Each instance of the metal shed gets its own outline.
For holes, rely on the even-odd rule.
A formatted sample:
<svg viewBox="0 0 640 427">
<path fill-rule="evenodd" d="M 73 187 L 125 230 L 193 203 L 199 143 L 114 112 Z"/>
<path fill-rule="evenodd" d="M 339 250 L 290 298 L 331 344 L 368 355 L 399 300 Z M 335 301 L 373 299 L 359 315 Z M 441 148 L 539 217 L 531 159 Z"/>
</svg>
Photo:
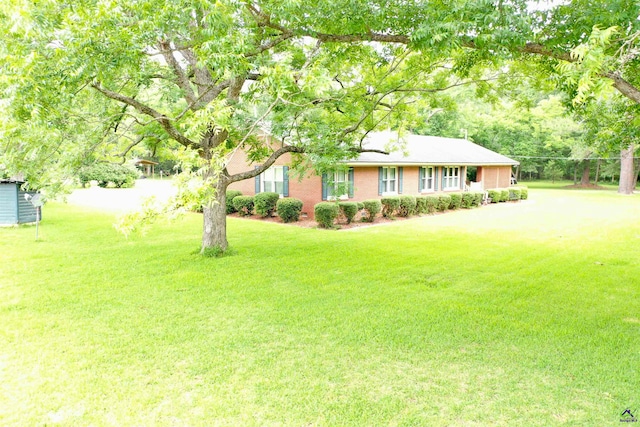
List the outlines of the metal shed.
<svg viewBox="0 0 640 427">
<path fill-rule="evenodd" d="M 10 225 L 36 222 L 36 208 L 30 202 L 25 199 L 25 194 L 35 195 L 35 192 L 27 192 L 20 189 L 24 182 L 15 180 L 0 180 L 0 225 Z"/>
</svg>

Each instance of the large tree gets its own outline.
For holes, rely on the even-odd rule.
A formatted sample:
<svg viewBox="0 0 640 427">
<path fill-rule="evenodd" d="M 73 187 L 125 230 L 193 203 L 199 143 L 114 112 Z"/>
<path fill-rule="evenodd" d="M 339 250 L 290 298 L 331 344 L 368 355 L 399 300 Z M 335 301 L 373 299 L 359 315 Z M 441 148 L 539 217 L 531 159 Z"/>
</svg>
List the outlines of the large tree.
<svg viewBox="0 0 640 427">
<path fill-rule="evenodd" d="M 2 93 L 10 118 L 3 123 L 4 166 L 42 176 L 42 170 L 70 169 L 108 146 L 111 152 L 127 156 L 131 147 L 145 140 L 158 144 L 173 139 L 187 152 L 198 154 L 201 178 L 209 190 L 204 192 L 202 250 L 213 247 L 227 250 L 225 196 L 228 184 L 260 175 L 285 153 L 302 154 L 294 163 L 300 173 L 312 163 L 316 170 L 326 169 L 365 150 L 362 145 L 364 135 L 378 126 L 403 126 L 411 117 L 407 101 L 415 94 L 437 92 L 462 82 L 452 81 L 450 67 L 441 54 L 419 55 L 404 43 L 383 39 L 381 43 L 330 37 L 297 29 L 307 13 L 291 1 L 276 4 L 295 8 L 276 22 L 264 10 L 272 5 L 233 0 L 201 1 L 70 1 L 18 2 L 0 5 Z M 325 2 L 327 8 L 345 15 L 330 28 L 360 34 L 364 21 L 384 27 L 392 23 L 385 14 L 368 15 L 376 5 L 355 2 L 347 8 L 336 2 Z M 226 167 L 231 154 L 243 149 L 254 163 L 246 170 L 232 175 Z M 274 144 L 259 136 L 263 130 L 276 136 L 280 143 Z M 470 66 L 464 72 L 473 81 Z"/>
</svg>

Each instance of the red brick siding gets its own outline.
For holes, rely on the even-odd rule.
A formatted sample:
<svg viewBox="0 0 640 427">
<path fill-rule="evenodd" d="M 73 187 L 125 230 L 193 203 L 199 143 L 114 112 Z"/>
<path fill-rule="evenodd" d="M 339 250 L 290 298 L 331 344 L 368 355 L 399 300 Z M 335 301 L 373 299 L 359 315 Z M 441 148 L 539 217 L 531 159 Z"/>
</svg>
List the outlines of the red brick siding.
<svg viewBox="0 0 640 427">
<path fill-rule="evenodd" d="M 483 183 L 483 189 L 505 188 L 510 186 L 511 180 L 511 166 L 484 166 L 482 167 L 478 167 L 477 172 L 477 181 Z"/>
</svg>

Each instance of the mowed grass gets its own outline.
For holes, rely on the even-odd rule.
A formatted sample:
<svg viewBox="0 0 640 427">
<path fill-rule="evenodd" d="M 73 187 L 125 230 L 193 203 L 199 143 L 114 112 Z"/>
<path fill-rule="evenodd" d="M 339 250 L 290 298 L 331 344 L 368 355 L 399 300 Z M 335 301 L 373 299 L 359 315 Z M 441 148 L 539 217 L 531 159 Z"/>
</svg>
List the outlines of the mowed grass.
<svg viewBox="0 0 640 427">
<path fill-rule="evenodd" d="M 195 214 L 172 224 L 158 224 L 145 235 L 125 239 L 113 229 L 114 216 L 59 204 L 46 205 L 38 243 L 33 226 L 0 230 L 0 425 L 120 425 L 329 426 L 393 425 L 590 426 L 619 425 L 622 411 L 640 408 L 640 221 L 640 197 L 600 191 L 530 190 L 530 201 L 496 205 L 348 231 L 328 231 L 230 218 L 229 237 L 235 255 L 218 259 L 197 257 L 202 218 Z"/>
</svg>

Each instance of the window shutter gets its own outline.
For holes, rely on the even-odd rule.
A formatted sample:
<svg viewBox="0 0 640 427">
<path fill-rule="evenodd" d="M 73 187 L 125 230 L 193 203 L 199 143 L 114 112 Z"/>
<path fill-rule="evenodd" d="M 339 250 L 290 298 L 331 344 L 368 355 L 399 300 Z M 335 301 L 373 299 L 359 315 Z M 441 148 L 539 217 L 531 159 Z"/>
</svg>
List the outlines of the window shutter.
<svg viewBox="0 0 640 427">
<path fill-rule="evenodd" d="M 327 195 L 328 197 L 327 190 L 327 175 L 328 174 L 324 173 L 322 175 L 322 200 L 327 200 Z"/>
<path fill-rule="evenodd" d="M 382 184 L 383 168 L 381 167 L 378 168 L 379 175 L 378 178 L 378 194 L 381 195 L 382 195 L 382 189 L 383 185 Z"/>
<path fill-rule="evenodd" d="M 283 166 L 283 196 L 285 197 L 289 197 L 289 187 L 288 166 Z"/>
<path fill-rule="evenodd" d="M 349 198 L 353 198 L 354 196 L 354 168 L 350 167 L 348 171 L 348 179 L 349 183 L 348 190 L 348 194 Z"/>
<path fill-rule="evenodd" d="M 419 173 L 418 188 L 418 192 L 420 193 L 424 190 L 423 185 L 423 180 L 425 177 L 425 168 L 421 167 L 419 167 Z"/>
<path fill-rule="evenodd" d="M 444 190 L 445 186 L 445 167 L 442 167 L 441 170 L 441 190 Z"/>
<path fill-rule="evenodd" d="M 435 167 L 433 169 L 433 189 L 434 191 L 438 191 L 438 169 L 439 168 Z"/>
<path fill-rule="evenodd" d="M 260 183 L 261 178 L 261 174 L 257 174 L 255 178 L 255 194 L 256 194 L 260 193 L 261 187 L 261 181 Z M 255 166 L 255 169 L 258 169 L 259 167 L 260 166 Z"/>
<path fill-rule="evenodd" d="M 403 167 L 398 167 L 398 194 L 402 194 L 403 190 Z"/>
</svg>

